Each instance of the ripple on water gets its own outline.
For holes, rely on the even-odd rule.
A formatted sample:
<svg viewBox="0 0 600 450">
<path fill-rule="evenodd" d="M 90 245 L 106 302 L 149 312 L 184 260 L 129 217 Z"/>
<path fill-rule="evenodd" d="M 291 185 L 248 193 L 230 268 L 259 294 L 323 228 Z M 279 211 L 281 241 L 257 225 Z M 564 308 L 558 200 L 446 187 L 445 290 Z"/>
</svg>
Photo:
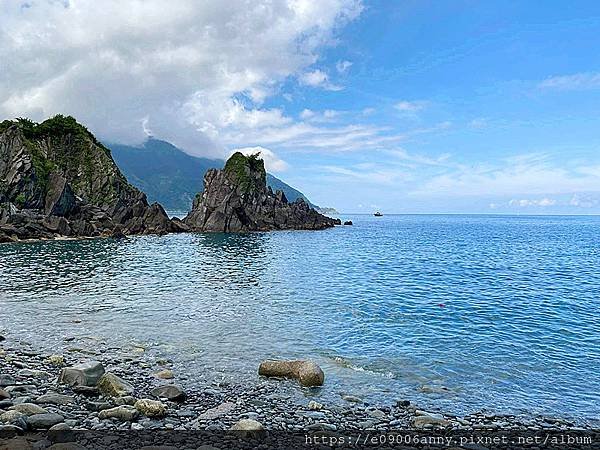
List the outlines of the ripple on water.
<svg viewBox="0 0 600 450">
<path fill-rule="evenodd" d="M 196 234 L 138 237 L 125 240 L 89 240 L 0 245 L 1 327 L 20 332 L 39 345 L 56 346 L 64 336 L 97 336 L 114 346 L 143 341 L 156 356 L 169 357 L 192 373 L 236 379 L 254 375 L 259 361 L 269 357 L 314 357 L 325 369 L 329 380 L 319 395 L 334 400 L 342 392 L 379 400 L 406 398 L 459 413 L 480 409 L 592 417 L 599 415 L 600 319 L 597 308 L 600 289 L 599 217 L 388 216 L 379 218 L 355 216 L 353 226 L 318 232 L 253 233 L 240 235 Z"/>
</svg>

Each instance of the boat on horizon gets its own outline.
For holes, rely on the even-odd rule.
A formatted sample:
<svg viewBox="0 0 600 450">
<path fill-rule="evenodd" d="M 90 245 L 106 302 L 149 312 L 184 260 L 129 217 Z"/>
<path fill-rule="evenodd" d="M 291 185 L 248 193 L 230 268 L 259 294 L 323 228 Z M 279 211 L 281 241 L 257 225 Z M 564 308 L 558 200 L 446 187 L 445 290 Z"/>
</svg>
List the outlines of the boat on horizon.
<svg viewBox="0 0 600 450">
<path fill-rule="evenodd" d="M 380 212 L 378 211 L 374 213 L 374 216 L 377 217 L 381 217 L 384 215 Z"/>
</svg>

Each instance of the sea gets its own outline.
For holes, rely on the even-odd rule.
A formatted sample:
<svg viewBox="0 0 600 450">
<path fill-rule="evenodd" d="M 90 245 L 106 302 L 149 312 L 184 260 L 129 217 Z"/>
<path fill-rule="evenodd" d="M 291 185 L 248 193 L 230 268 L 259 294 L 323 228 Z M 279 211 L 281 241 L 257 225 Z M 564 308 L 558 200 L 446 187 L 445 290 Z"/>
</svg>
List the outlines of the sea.
<svg viewBox="0 0 600 450">
<path fill-rule="evenodd" d="M 600 216 L 400 215 L 346 215 L 341 216 L 354 224 L 326 230 L 233 234 L 180 234 L 109 239 L 33 242 L 0 245 L 0 334 L 17 337 L 49 352 L 66 351 L 74 342 L 92 349 L 100 342 L 109 349 L 142 348 L 149 358 L 172 360 L 174 372 L 188 384 L 201 386 L 216 382 L 251 383 L 258 381 L 257 368 L 261 360 L 273 358 L 308 358 L 317 362 L 327 375 L 323 389 L 304 390 L 292 382 L 283 382 L 285 394 L 338 403 L 348 394 L 373 404 L 391 404 L 402 399 L 446 413 L 465 414 L 482 410 L 500 414 L 538 414 L 593 420 L 600 416 Z"/>
</svg>

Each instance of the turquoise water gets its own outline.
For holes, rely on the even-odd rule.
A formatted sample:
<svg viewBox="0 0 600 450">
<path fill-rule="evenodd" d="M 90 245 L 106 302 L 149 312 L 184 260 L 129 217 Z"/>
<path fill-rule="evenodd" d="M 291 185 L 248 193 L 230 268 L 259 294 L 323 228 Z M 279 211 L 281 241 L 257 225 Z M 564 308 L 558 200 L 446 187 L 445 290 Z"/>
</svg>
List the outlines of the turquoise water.
<svg viewBox="0 0 600 450">
<path fill-rule="evenodd" d="M 600 217 L 412 216 L 353 216 L 354 225 L 318 232 L 284 232 L 235 235 L 191 234 L 131 238 L 126 240 L 95 240 L 0 245 L 0 327 L 50 349 L 62 345 L 63 336 L 93 337 L 117 346 L 143 342 L 151 356 L 173 358 L 177 370 L 199 384 L 222 378 L 236 381 L 254 378 L 259 361 L 269 357 L 311 357 L 321 364 L 329 378 L 317 397 L 337 402 L 343 392 L 381 403 L 410 398 L 421 405 L 458 413 L 479 410 L 595 418 L 600 415 Z M 292 383 L 285 388 L 298 391 Z"/>
</svg>

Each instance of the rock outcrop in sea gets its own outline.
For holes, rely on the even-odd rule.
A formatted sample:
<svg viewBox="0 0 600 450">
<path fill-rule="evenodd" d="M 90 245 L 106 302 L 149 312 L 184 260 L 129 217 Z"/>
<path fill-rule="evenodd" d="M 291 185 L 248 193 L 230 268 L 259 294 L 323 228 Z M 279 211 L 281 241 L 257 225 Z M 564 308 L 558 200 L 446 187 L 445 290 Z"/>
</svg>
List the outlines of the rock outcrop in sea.
<svg viewBox="0 0 600 450">
<path fill-rule="evenodd" d="M 84 237 L 131 234 L 158 234 L 185 230 L 185 226 L 179 222 L 170 220 L 162 207 L 156 203 L 149 205 L 145 194 L 129 184 L 114 162 L 109 150 L 73 118 L 59 115 L 38 124 L 26 119 L 8 120 L 0 123 L 0 242 L 27 239 L 49 239 L 59 237 Z"/>
<path fill-rule="evenodd" d="M 263 160 L 256 155 L 246 156 L 239 152 L 231 156 L 222 170 L 211 169 L 204 176 L 204 191 L 196 196 L 192 209 L 183 222 L 195 231 L 228 232 L 263 231 L 291 229 L 314 230 L 323 229 L 339 225 L 341 221 L 320 214 L 301 199 L 290 204 L 282 191 L 273 192 L 266 184 L 266 173 Z"/>
</svg>

